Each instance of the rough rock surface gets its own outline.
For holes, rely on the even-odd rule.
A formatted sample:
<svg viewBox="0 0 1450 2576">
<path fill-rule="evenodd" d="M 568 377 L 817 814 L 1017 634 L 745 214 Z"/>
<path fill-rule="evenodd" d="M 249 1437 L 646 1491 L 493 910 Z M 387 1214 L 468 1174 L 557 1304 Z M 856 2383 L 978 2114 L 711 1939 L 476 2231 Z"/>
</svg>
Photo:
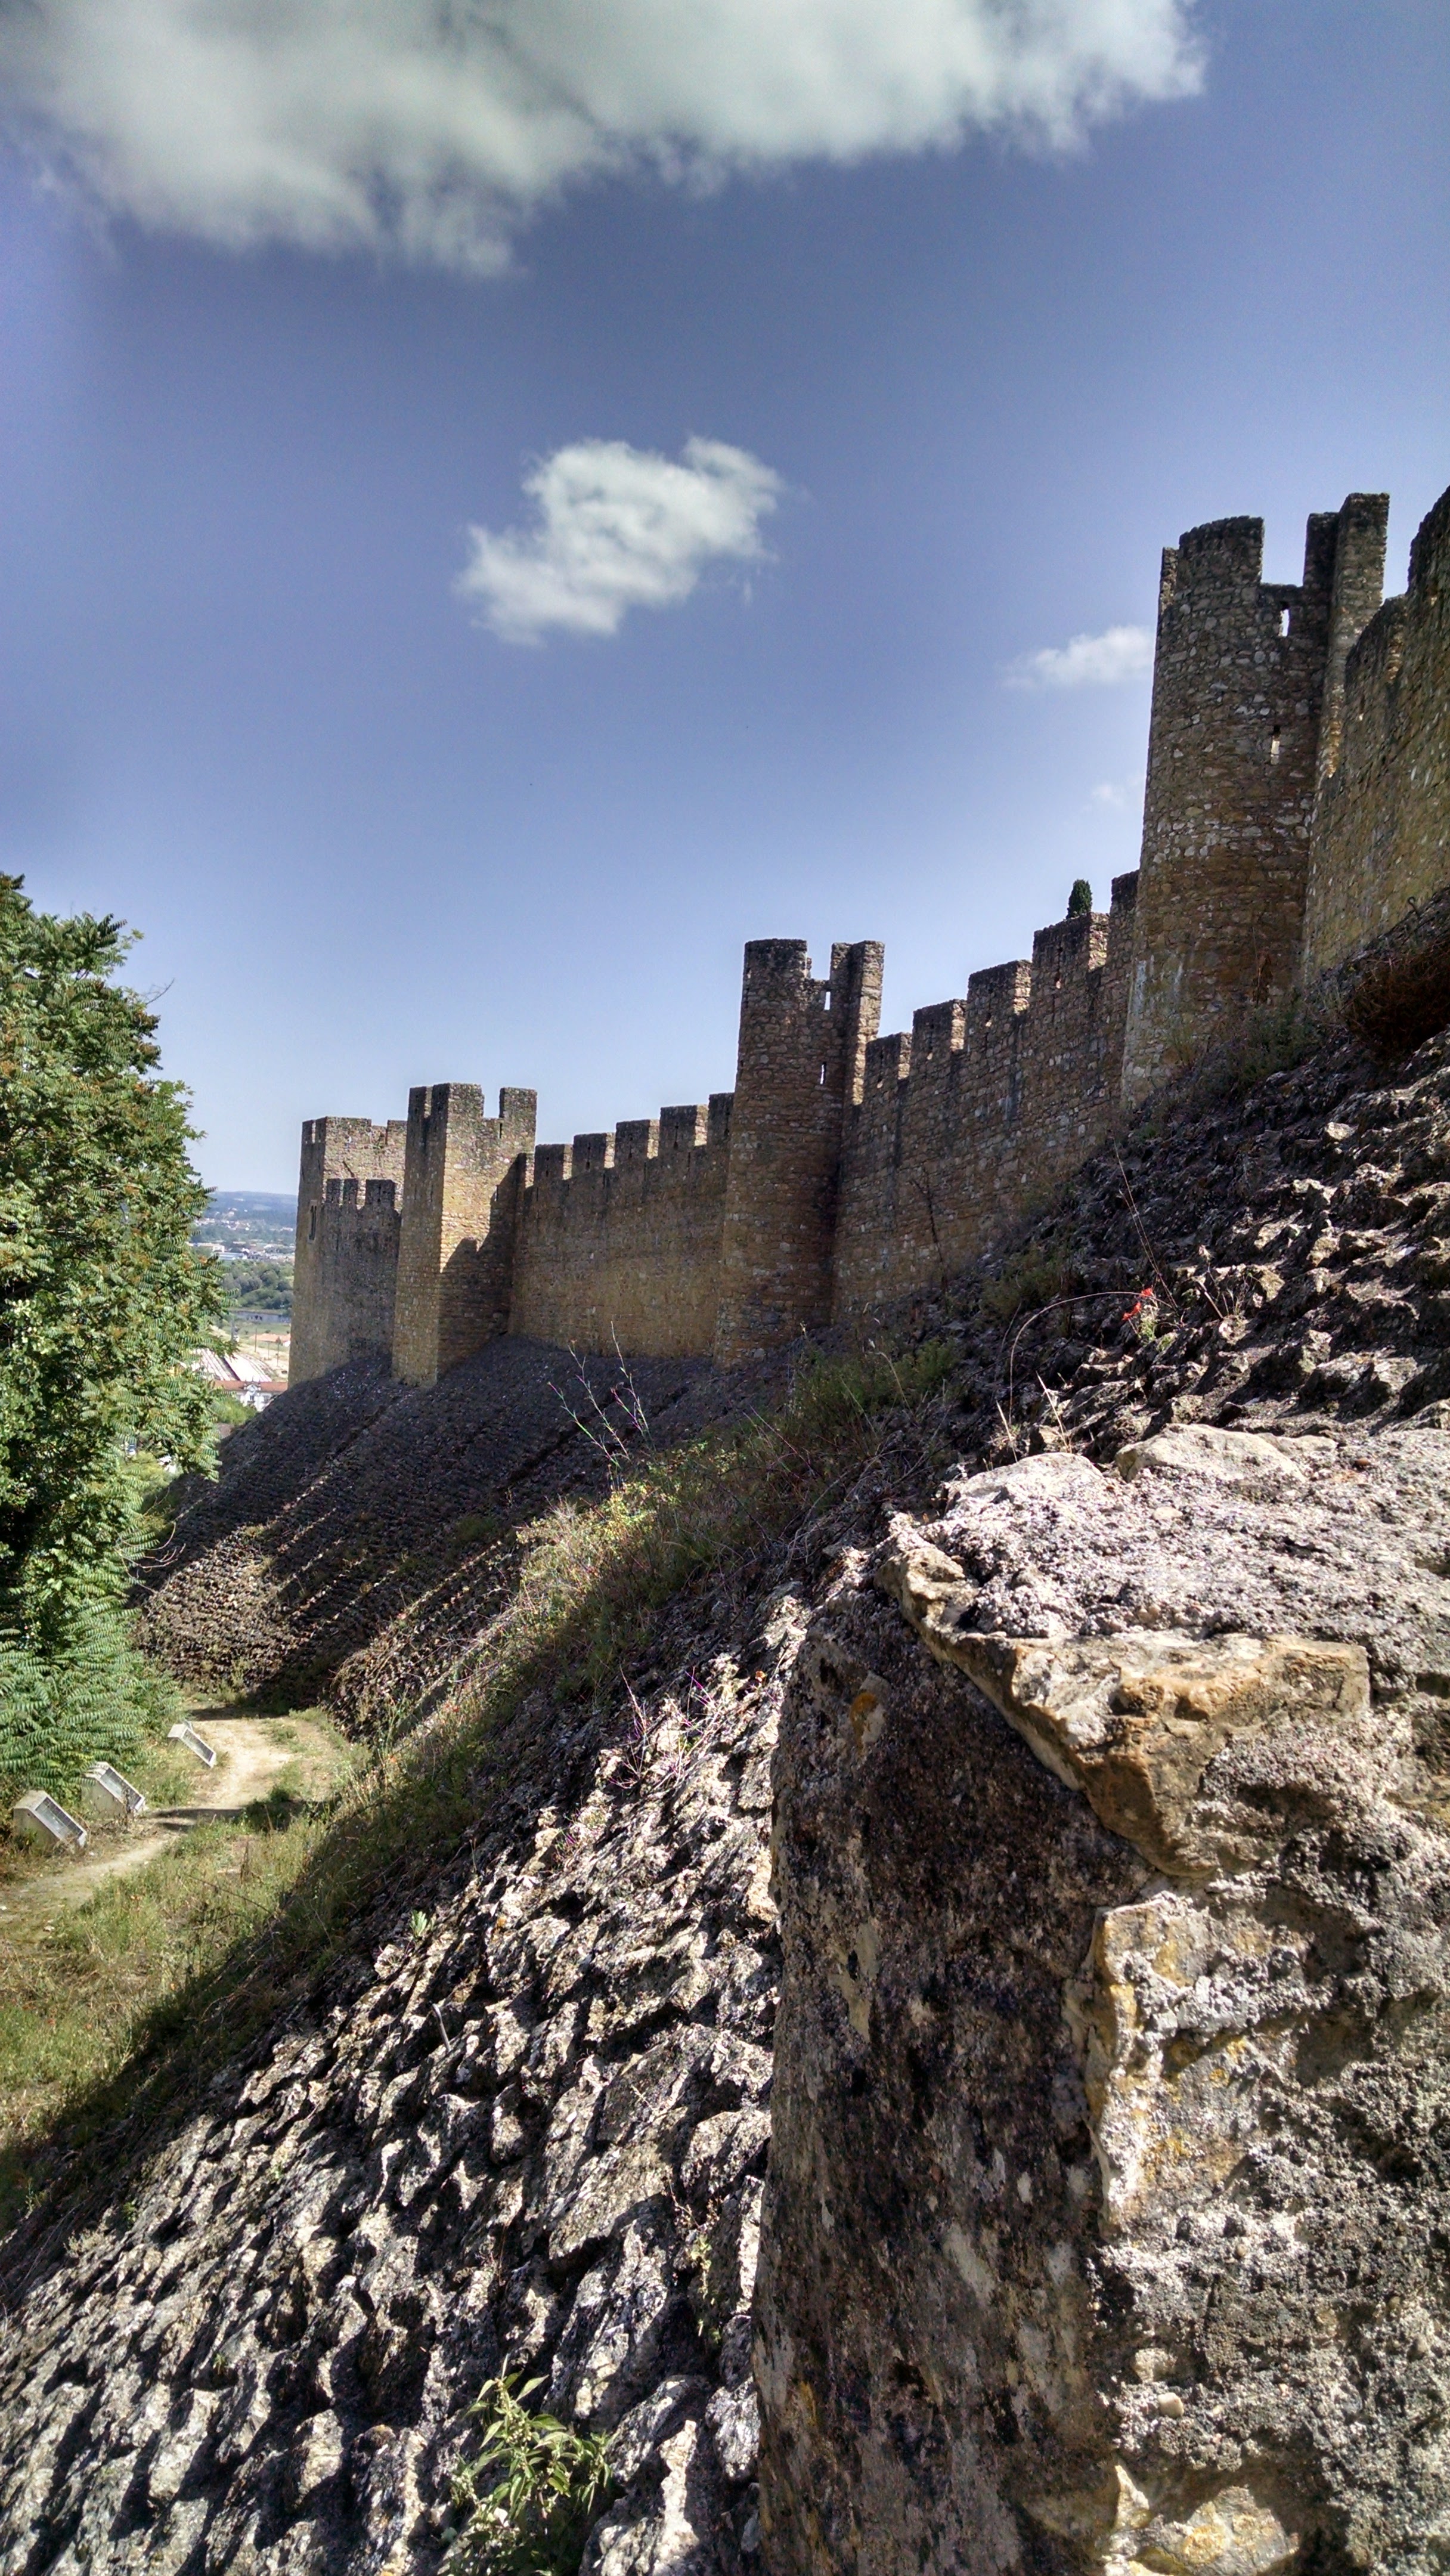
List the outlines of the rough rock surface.
<svg viewBox="0 0 1450 2576">
<path fill-rule="evenodd" d="M 434 2576 L 473 2390 L 502 2363 L 541 2367 L 563 2411 L 619 2426 L 623 2489 L 588 2563 L 616 2576 L 752 2576 L 753 2399 L 742 2367 L 752 2211 L 764 2151 L 774 1943 L 764 1888 L 768 1744 L 796 1643 L 809 1623 L 782 1765 L 784 1879 L 793 1940 L 837 1944 L 826 1993 L 798 1985 L 782 2062 L 814 2061 L 819 2098 L 776 2121 L 785 2229 L 804 2312 L 780 2333 L 776 2239 L 761 2356 L 772 2457 L 811 2462 L 772 2541 L 777 2568 L 927 2565 L 949 2531 L 959 2567 L 1090 2568 L 1118 2519 L 1118 2565 L 1261 2570 L 1287 2562 L 1305 2576 L 1441 2568 L 1446 2153 L 1437 2022 L 1450 1743 L 1440 1617 L 1450 1332 L 1450 1043 L 1438 1037 L 1392 1076 L 1340 1045 L 1244 1097 L 1159 1105 L 1010 1253 L 994 1314 L 966 1296 L 918 1301 L 899 1327 L 949 1342 L 954 1368 L 933 1408 L 785 1545 L 676 1605 L 629 1702 L 552 1712 L 506 1812 L 481 1812 L 476 1845 L 357 1924 L 353 1951 L 165 2136 L 107 2135 L 72 2161 L 3 2250 L 0 2547 L 4 2576 L 136 2567 Z M 470 1363 L 423 1400 L 346 1372 L 290 1397 L 230 1444 L 227 1476 L 181 1529 L 153 1632 L 185 1658 L 189 1605 L 203 1601 L 207 1670 L 279 1674 L 279 1598 L 305 1674 L 378 1656 L 415 1615 L 420 1635 L 392 1670 L 422 1684 L 485 1619 L 509 1573 L 470 1517 L 538 1508 L 593 1466 L 582 1434 L 531 1453 Z M 1362 1651 L 1375 1744 L 1365 1763 L 1358 1680 L 1345 1681 L 1346 1732 L 1230 1728 L 1210 1763 L 1169 1765 L 1192 1833 L 1273 1821 L 1270 1855 L 1241 1870 L 1157 1869 L 1023 1741 L 1055 1711 L 1089 1769 L 1117 1759 L 1094 1671 L 1056 1665 L 1131 1631 L 1141 1641 L 1142 1721 L 1173 1714 L 1174 1655 L 1282 1637 Z M 1010 1718 L 920 1635 L 875 1579 L 906 1528 L 983 1635 L 1014 1645 Z M 1248 1435 L 1191 1484 L 1163 1463 L 1202 1424 Z M 1029 1447 L 1071 1487 L 997 1473 Z M 691 1382 L 672 1420 L 719 1395 Z"/>
<path fill-rule="evenodd" d="M 497 1837 L 467 1878 L 282 2032 L 153 2160 L 137 2193 L 38 2272 L 0 2380 L 0 2568 L 9 2576 L 94 2570 L 422 2572 L 446 2554 L 451 2476 L 477 2443 L 468 2400 L 500 2368 L 542 2373 L 557 2410 L 615 2435 L 619 2492 L 593 2536 L 587 2566 L 603 2576 L 708 2576 L 758 2567 L 748 2320 L 767 2129 L 776 1944 L 768 1890 L 769 1750 L 781 1683 L 801 1624 L 788 1599 L 774 1604 L 747 1684 L 728 1661 L 656 1699 L 632 1741 L 578 1767 L 557 1808 Z"/>
<path fill-rule="evenodd" d="M 1262 2576 L 1277 2568 L 1432 2570 L 1450 2552 L 1450 2284 L 1450 1852 L 1443 1771 L 1415 1751 L 1418 1700 L 1443 1690 L 1450 1600 L 1450 1436 L 1424 1427 L 1295 1443 L 1201 1428 L 1129 1450 L 1114 1474 L 1066 1453 L 953 1479 L 929 1525 L 898 1515 L 884 1549 L 849 1561 L 806 1638 L 781 1723 L 778 1842 L 784 1961 L 759 2320 L 764 2429 L 762 2516 L 772 2574 L 1031 2567 Z"/>
</svg>

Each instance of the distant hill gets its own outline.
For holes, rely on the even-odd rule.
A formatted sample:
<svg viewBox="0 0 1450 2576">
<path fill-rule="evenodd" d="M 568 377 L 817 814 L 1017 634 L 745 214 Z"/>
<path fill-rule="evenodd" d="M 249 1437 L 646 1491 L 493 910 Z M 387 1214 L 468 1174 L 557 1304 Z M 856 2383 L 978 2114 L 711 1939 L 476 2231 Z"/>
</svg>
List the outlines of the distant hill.
<svg viewBox="0 0 1450 2576">
<path fill-rule="evenodd" d="M 240 1191 L 213 1191 L 206 1215 L 193 1227 L 192 1239 L 228 1259 L 290 1260 L 294 1249 L 296 1201 L 293 1195 Z"/>
</svg>

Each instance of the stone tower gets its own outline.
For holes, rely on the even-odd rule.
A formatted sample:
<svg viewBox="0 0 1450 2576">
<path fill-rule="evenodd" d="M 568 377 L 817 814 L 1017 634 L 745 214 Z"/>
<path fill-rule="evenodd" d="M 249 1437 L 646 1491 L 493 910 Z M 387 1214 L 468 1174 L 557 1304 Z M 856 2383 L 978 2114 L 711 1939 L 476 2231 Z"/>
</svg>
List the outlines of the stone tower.
<svg viewBox="0 0 1450 2576">
<path fill-rule="evenodd" d="M 535 1132 L 536 1094 L 531 1090 L 503 1089 L 497 1119 L 487 1118 L 478 1086 L 458 1083 L 416 1087 L 410 1092 L 393 1351 L 394 1376 L 424 1386 L 509 1328 L 517 1202 Z"/>
<path fill-rule="evenodd" d="M 721 1255 L 715 1360 L 726 1366 L 758 1355 L 830 1320 L 835 1220 L 845 1113 L 860 1098 L 865 1049 L 878 1027 L 884 951 L 878 942 L 833 945 L 829 980 L 814 980 L 804 941 L 769 940 L 746 943 L 738 1056 Z"/>
<path fill-rule="evenodd" d="M 1283 995 L 1294 983 L 1302 941 L 1311 820 L 1318 781 L 1338 742 L 1346 657 L 1381 598 L 1388 497 L 1356 494 L 1335 514 L 1315 514 L 1309 521 L 1301 585 L 1262 582 L 1263 521 L 1228 519 L 1191 530 L 1163 554 L 1133 974 L 1124 1055 L 1123 1093 L 1129 1106 L 1228 1031 L 1247 1008 Z"/>
<path fill-rule="evenodd" d="M 373 1347 L 387 1350 L 391 1327 L 391 1295 L 386 1283 L 354 1295 L 351 1273 L 352 1239 L 360 1212 L 367 1217 L 369 1230 L 384 1231 L 377 1185 L 390 1184 L 396 1194 L 403 1182 L 406 1127 L 401 1119 L 377 1127 L 367 1118 L 330 1116 L 308 1120 L 303 1124 L 298 1193 L 289 1379 L 296 1385 Z M 387 1306 L 388 1329 L 377 1323 L 378 1341 L 369 1340 L 365 1318 Z"/>
</svg>

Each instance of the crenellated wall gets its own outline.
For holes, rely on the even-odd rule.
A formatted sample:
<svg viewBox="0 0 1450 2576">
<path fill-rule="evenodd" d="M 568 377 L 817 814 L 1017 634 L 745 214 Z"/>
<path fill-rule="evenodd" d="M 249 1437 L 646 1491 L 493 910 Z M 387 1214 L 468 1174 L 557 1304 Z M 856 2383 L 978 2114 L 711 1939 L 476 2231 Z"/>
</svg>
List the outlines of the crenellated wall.
<svg viewBox="0 0 1450 2576">
<path fill-rule="evenodd" d="M 1406 597 L 1380 605 L 1388 502 L 1363 493 L 1309 519 L 1300 584 L 1262 582 L 1263 522 L 1231 518 L 1188 531 L 1163 557 L 1140 871 L 1114 880 L 1109 912 L 1070 917 L 1036 933 L 1032 956 L 973 974 L 964 995 L 917 1010 L 910 1033 L 877 1036 L 883 961 L 879 943 L 837 944 L 821 980 L 799 940 L 755 940 L 746 947 L 735 1092 L 535 1150 L 533 1092 L 505 1090 L 492 1120 L 475 1085 L 415 1089 L 406 1124 L 330 1119 L 303 1128 L 293 1382 L 367 1350 L 390 1348 L 396 1376 L 425 1384 L 503 1332 L 639 1356 L 708 1355 L 729 1366 L 962 1271 L 1059 1186 L 1148 1091 L 1211 1044 L 1231 1040 L 1251 1010 L 1332 967 L 1450 881 L 1450 492 L 1419 529 Z"/>
<path fill-rule="evenodd" d="M 370 1350 L 391 1351 L 398 1222 L 395 1202 L 404 1180 L 406 1122 L 399 1119 L 377 1127 L 368 1119 L 329 1117 L 306 1121 L 302 1129 L 290 1352 L 291 1383 L 299 1383 Z M 386 1249 L 383 1202 L 373 1211 L 370 1188 L 379 1181 L 393 1185 L 392 1251 Z M 328 1212 L 332 1185 L 339 1184 L 335 1215 Z M 365 1318 L 378 1340 L 362 1339 Z M 352 1199 L 343 1202 L 343 1184 L 351 1184 Z"/>
<path fill-rule="evenodd" d="M 712 1348 L 719 1294 L 720 1253 L 730 1149 L 732 1097 L 722 1092 L 705 1104 L 661 1109 L 658 1119 L 621 1123 L 613 1133 L 576 1136 L 572 1146 L 539 1146 L 520 1204 L 510 1327 L 514 1332 L 594 1351 L 619 1349 L 644 1356 L 694 1355 Z"/>
<path fill-rule="evenodd" d="M 1308 523 L 1301 585 L 1262 582 L 1263 521 L 1237 517 L 1190 530 L 1163 556 L 1151 710 L 1135 956 L 1124 1060 L 1124 1093 L 1131 1104 L 1239 1024 L 1246 1011 L 1289 990 L 1299 968 L 1310 840 L 1326 701 L 1334 730 L 1339 674 L 1356 629 L 1379 603 L 1388 503 L 1384 496 L 1351 495 L 1336 514 L 1314 514 Z"/>
<path fill-rule="evenodd" d="M 1114 881 L 1111 912 L 1069 918 L 1037 933 L 1031 964 L 1021 960 L 973 975 L 966 996 L 917 1011 L 911 1033 L 881 1037 L 865 1047 L 862 1092 L 846 1118 L 835 1251 L 834 1312 L 838 1317 L 926 1284 L 939 1284 L 979 1256 L 1002 1227 L 1055 1188 L 1096 1146 L 1117 1118 L 1136 877 Z"/>
<path fill-rule="evenodd" d="M 1320 789 L 1314 820 L 1304 935 L 1305 971 L 1310 975 L 1336 966 L 1366 939 L 1388 928 L 1450 880 L 1450 499 L 1447 492 L 1423 522 L 1412 547 L 1407 594 L 1384 602 L 1346 658 L 1341 721 Z"/>
<path fill-rule="evenodd" d="M 528 1090 L 501 1090 L 499 1117 L 486 1117 L 480 1088 L 466 1083 L 417 1087 L 410 1092 L 393 1361 L 395 1374 L 409 1383 L 428 1384 L 509 1327 L 517 1201 L 535 1129 L 536 1093 Z"/>
<path fill-rule="evenodd" d="M 864 1061 L 879 1020 L 883 951 L 878 942 L 833 945 L 829 978 L 814 981 L 804 942 L 772 940 L 746 944 L 734 1112 L 721 1258 L 720 1301 L 712 1349 L 722 1365 L 730 1365 L 786 1343 L 830 1318 L 843 1122 L 860 1091 Z"/>
</svg>

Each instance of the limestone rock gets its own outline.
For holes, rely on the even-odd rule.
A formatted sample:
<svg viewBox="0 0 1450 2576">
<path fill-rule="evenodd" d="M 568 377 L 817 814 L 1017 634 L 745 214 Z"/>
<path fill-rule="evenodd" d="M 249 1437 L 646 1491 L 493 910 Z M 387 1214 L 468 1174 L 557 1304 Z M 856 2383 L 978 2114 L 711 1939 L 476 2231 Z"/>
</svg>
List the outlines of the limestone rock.
<svg viewBox="0 0 1450 2576">
<path fill-rule="evenodd" d="M 1450 1951 L 1442 1895 L 1450 1852 L 1412 1746 L 1413 1683 L 1444 1651 L 1437 1446 L 1388 1430 L 1368 1450 L 1297 1460 L 1190 1440 L 1115 1475 L 1061 1452 L 950 1480 L 935 1518 L 896 1517 L 878 1558 L 844 1569 L 804 1641 L 781 1718 L 776 1852 L 784 1957 L 757 2319 L 762 2528 L 770 2576 L 876 2576 L 876 2570 L 1242 2571 L 1324 2567 L 1431 2576 L 1447 2527 L 1443 2400 L 1427 2391 L 1450 2342 L 1450 2302 L 1423 2249 L 1450 2220 Z"/>
</svg>

